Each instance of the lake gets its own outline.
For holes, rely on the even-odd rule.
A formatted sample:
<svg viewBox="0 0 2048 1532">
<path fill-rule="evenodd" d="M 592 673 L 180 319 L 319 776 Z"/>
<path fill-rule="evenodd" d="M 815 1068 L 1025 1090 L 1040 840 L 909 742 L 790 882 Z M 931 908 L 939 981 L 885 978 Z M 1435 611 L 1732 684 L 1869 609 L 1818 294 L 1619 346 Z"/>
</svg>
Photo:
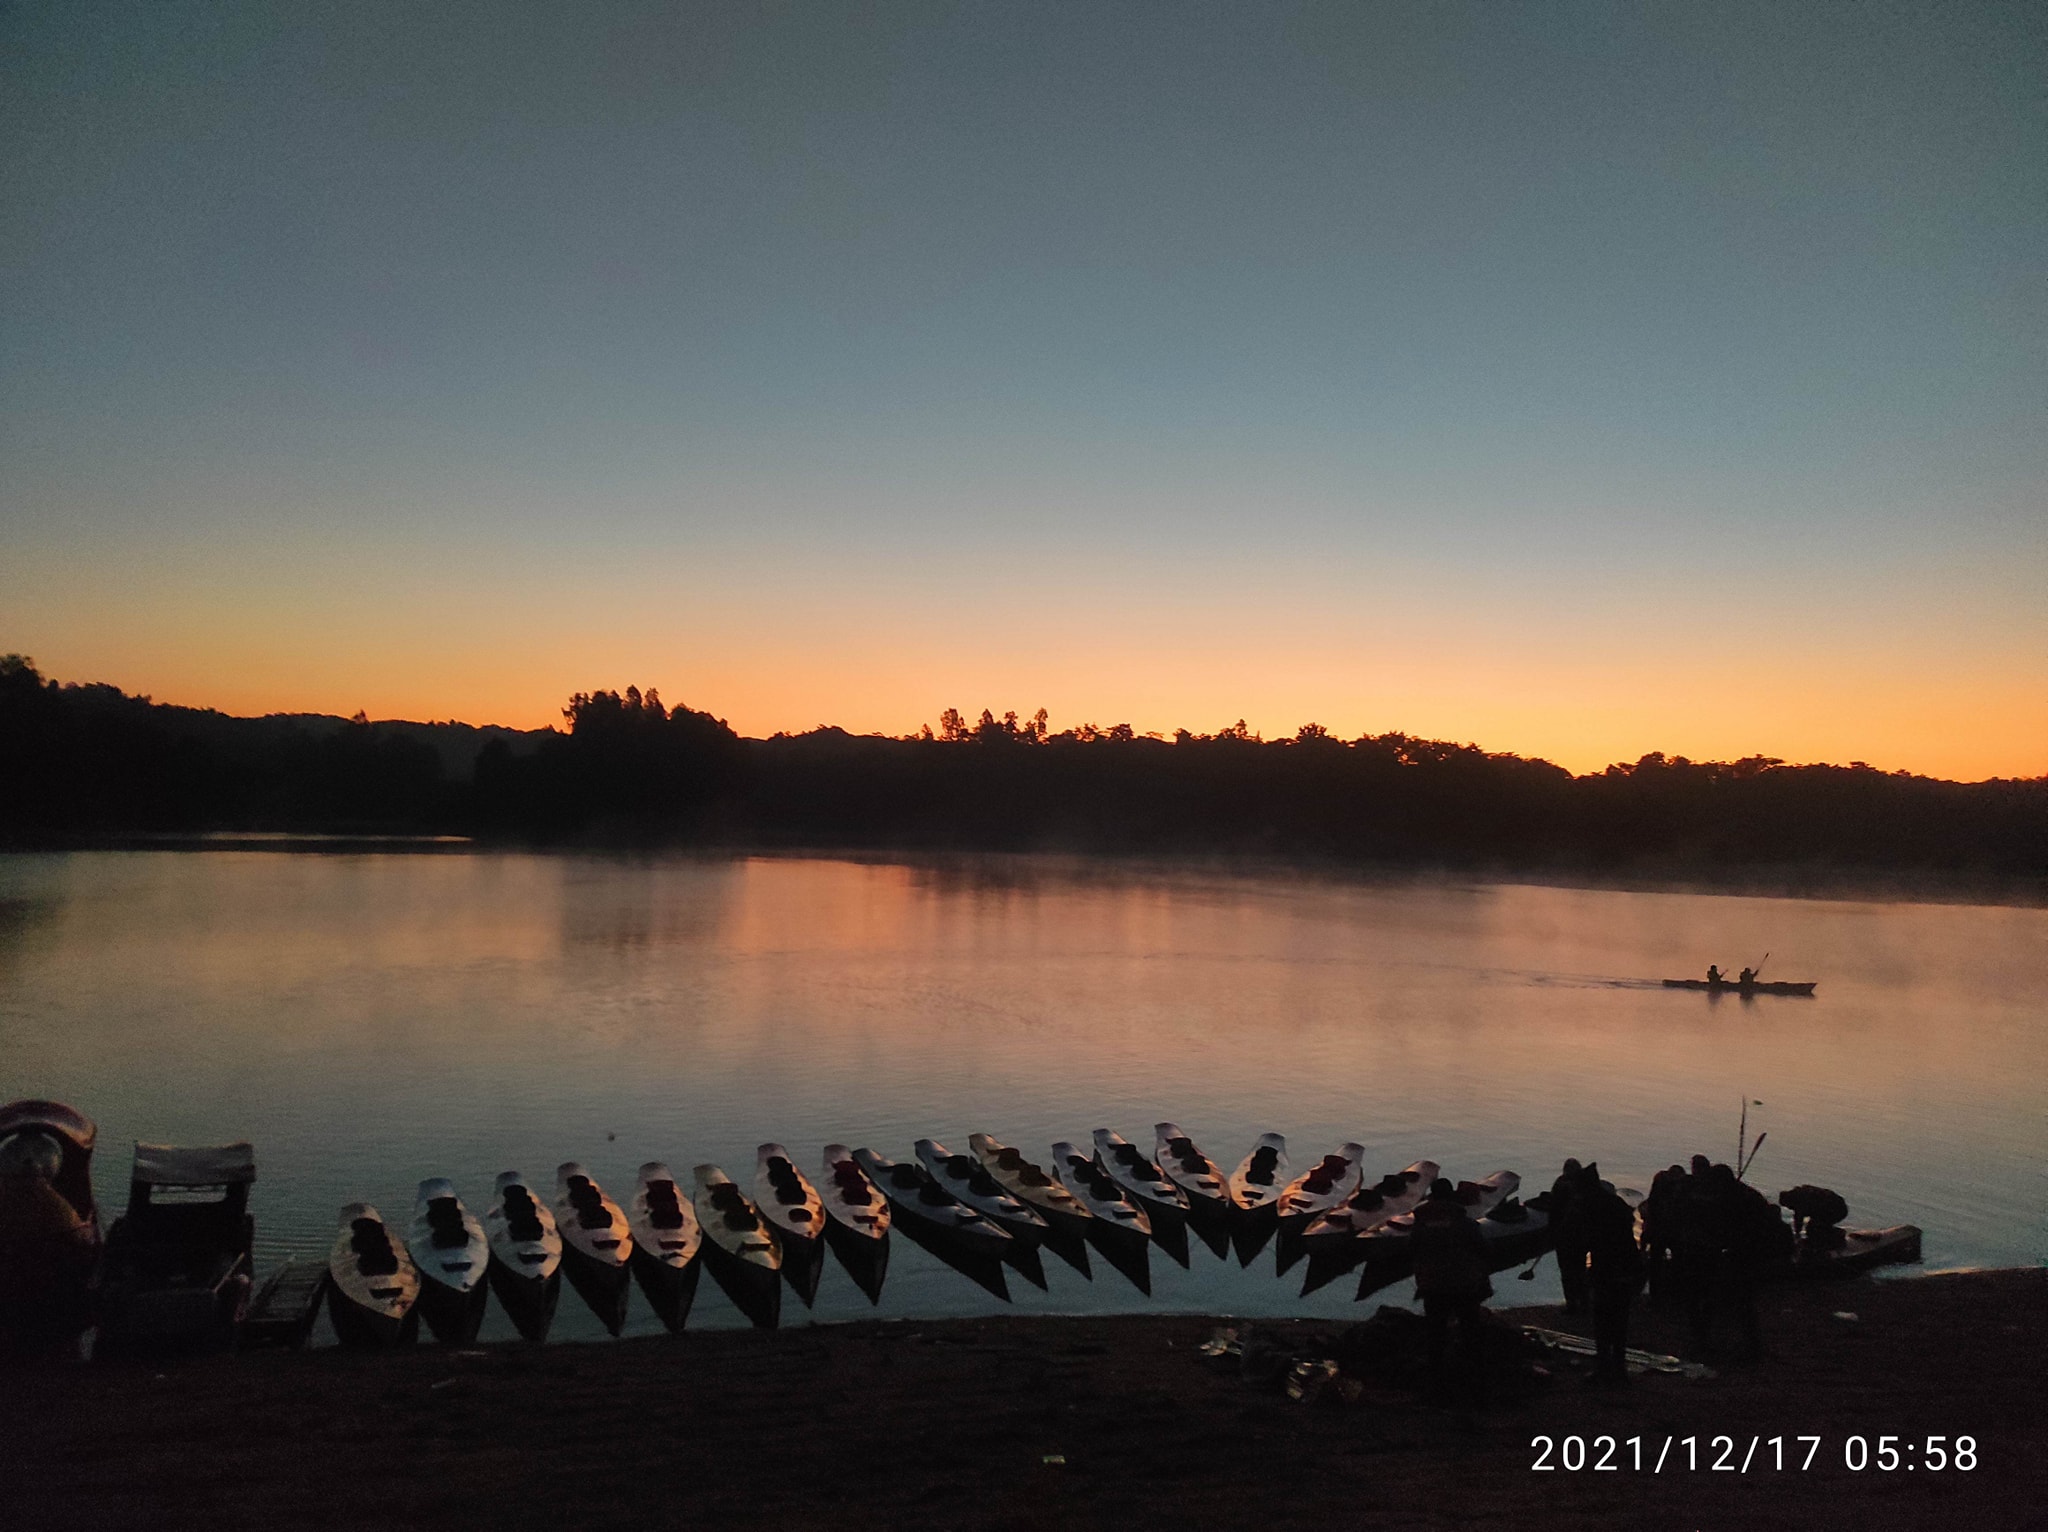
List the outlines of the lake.
<svg viewBox="0 0 2048 1532">
<path fill-rule="evenodd" d="M 258 1272 L 288 1255 L 325 1253 L 341 1203 L 366 1198 L 402 1227 L 421 1177 L 447 1174 L 481 1215 L 497 1171 L 516 1167 L 550 1188 L 558 1161 L 578 1158 L 623 1202 L 642 1160 L 718 1161 L 750 1185 L 757 1143 L 780 1139 L 815 1179 L 822 1145 L 837 1140 L 905 1159 L 921 1135 L 960 1149 L 980 1129 L 1047 1163 L 1050 1143 L 1111 1125 L 1150 1151 L 1154 1122 L 1175 1119 L 1228 1170 L 1270 1129 L 1287 1135 L 1297 1171 L 1348 1138 L 1365 1144 L 1369 1176 L 1429 1157 L 1459 1178 L 1517 1169 L 1533 1195 L 1572 1154 L 1626 1185 L 1696 1151 L 1732 1161 L 1742 1101 L 1765 1141 L 1751 1178 L 1768 1192 L 1809 1180 L 1842 1192 L 1855 1225 L 1921 1224 L 1928 1266 L 2033 1264 L 2044 1258 L 2044 1109 L 2048 1109 L 2048 912 L 2038 908 L 1623 891 L 1498 883 L 1211 872 L 1018 856 L 911 864 L 818 859 L 164 851 L 0 855 L 0 1100 L 42 1094 L 72 1102 L 101 1125 L 97 1186 L 109 1218 L 124 1203 L 130 1140 L 255 1143 Z M 1364 1317 L 1347 1280 L 1301 1298 L 1300 1275 L 1214 1257 L 1197 1242 L 1187 1271 L 1154 1254 L 1149 1299 L 1097 1259 L 1091 1279 L 1048 1259 L 1046 1292 L 1012 1279 L 1014 1308 L 1029 1312 L 1201 1311 Z M 878 1311 L 832 1265 L 817 1299 L 817 1319 L 983 1314 L 1000 1302 L 901 1238 Z M 1755 962 L 1769 951 L 1768 977 L 1819 980 L 1816 998 L 1749 1000 L 1662 989 L 1656 980 Z M 1553 1262 L 1530 1284 L 1495 1278 L 1503 1302 L 1555 1298 Z M 691 1326 L 744 1322 L 706 1281 Z M 572 1296 L 563 1299 L 558 1338 L 603 1333 Z M 628 1334 L 658 1328 L 637 1294 Z M 494 1309 L 485 1338 L 511 1332 Z"/>
</svg>

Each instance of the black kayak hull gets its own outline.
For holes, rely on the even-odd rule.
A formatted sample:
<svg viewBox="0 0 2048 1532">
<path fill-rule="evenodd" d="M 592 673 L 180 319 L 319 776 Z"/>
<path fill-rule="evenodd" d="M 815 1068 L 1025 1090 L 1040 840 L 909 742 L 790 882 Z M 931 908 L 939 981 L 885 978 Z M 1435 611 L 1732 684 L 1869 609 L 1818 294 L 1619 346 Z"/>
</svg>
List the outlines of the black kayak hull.
<svg viewBox="0 0 2048 1532">
<path fill-rule="evenodd" d="M 1768 982 L 1710 981 L 1702 979 L 1667 979 L 1661 981 L 1663 987 L 1717 993 L 1729 993 L 1744 997 L 1765 995 L 1813 997 L 1818 982 Z"/>
</svg>

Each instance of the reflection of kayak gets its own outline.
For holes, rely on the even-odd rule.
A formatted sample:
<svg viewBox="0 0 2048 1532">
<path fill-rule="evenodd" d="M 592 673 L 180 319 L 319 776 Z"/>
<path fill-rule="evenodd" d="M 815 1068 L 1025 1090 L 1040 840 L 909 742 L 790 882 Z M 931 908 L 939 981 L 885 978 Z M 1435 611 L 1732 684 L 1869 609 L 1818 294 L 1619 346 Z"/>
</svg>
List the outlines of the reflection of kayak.
<svg viewBox="0 0 2048 1532">
<path fill-rule="evenodd" d="M 1752 981 L 1748 983 L 1733 980 L 1711 981 L 1700 979 L 1666 979 L 1661 980 L 1663 987 L 1714 992 L 1727 992 L 1747 996 L 1760 994 L 1794 996 L 1813 996 L 1818 981 L 1807 982 Z"/>
</svg>

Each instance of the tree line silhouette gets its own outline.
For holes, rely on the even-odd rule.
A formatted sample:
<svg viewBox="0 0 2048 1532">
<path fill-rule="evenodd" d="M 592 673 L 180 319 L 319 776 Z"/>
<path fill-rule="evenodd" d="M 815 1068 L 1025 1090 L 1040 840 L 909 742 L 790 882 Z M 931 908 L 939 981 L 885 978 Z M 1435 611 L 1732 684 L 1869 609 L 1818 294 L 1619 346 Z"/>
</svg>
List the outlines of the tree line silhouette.
<svg viewBox="0 0 2048 1532">
<path fill-rule="evenodd" d="M 1145 734 L 1126 724 L 1051 729 L 1045 711 L 968 719 L 953 708 L 911 737 L 855 736 L 833 727 L 761 740 L 740 738 L 720 719 L 630 688 L 573 695 L 558 731 L 294 715 L 251 719 L 158 704 L 105 685 L 57 684 L 21 656 L 0 657 L 0 834 L 9 844 L 76 844 L 110 836 L 236 831 L 467 835 L 498 841 L 561 845 L 695 844 L 728 846 L 1251 855 L 1349 863 L 1705 874 L 1795 865 L 2030 878 L 2048 876 L 2048 778 L 1961 784 L 1852 765 L 1793 765 L 1763 757 L 1708 763 L 1655 754 L 1579 777 L 1549 762 L 1392 732 L 1343 741 L 1317 723 L 1268 742 L 1239 722 L 1208 733 Z"/>
</svg>

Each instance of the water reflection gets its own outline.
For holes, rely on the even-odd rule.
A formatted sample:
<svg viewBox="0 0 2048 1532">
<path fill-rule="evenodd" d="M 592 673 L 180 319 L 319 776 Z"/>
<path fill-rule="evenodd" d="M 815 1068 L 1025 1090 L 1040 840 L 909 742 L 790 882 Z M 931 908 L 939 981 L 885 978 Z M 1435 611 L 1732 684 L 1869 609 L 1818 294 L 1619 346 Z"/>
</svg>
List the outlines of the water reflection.
<svg viewBox="0 0 2048 1532">
<path fill-rule="evenodd" d="M 1374 1177 L 1427 1155 L 1465 1178 L 1507 1167 L 1545 1178 L 1571 1153 L 1634 1179 L 1697 1148 L 1727 1158 L 1741 1098 L 1764 1098 L 1762 1183 L 1834 1185 L 1858 1222 L 1924 1224 L 1930 1263 L 2026 1263 L 2042 1255 L 2038 1159 L 2048 1048 L 2036 1011 L 2048 984 L 2048 915 L 2043 910 L 1183 872 L 1036 857 L 921 862 L 222 853 L 0 857 L 0 1093 L 75 1100 L 102 1124 L 101 1192 L 119 1189 L 128 1138 L 257 1142 L 259 1250 L 322 1249 L 344 1201 L 406 1206 L 420 1177 L 445 1174 L 479 1207 L 499 1170 L 583 1159 L 606 1183 L 629 1184 L 641 1162 L 743 1161 L 768 1137 L 814 1164 L 824 1143 L 866 1144 L 900 1158 L 924 1135 L 955 1143 L 984 1130 L 1042 1160 L 1052 1142 L 1177 1119 L 1219 1160 L 1234 1165 L 1265 1130 L 1284 1131 L 1302 1163 L 1355 1139 Z M 1212 1308 L 1236 1312 L 1349 1313 L 1348 1283 L 1303 1298 L 1275 1279 L 1270 1246 L 1244 1269 L 1196 1239 L 1188 1266 L 1150 1261 L 1141 1279 L 1089 1280 L 1064 1259 L 1005 1289 L 1019 1309 Z M 977 1312 L 999 1301 L 914 1244 L 897 1250 L 878 1309 L 835 1264 L 818 1291 L 818 1315 Z M 1728 1003 L 1654 982 L 1769 951 L 1773 970 L 1822 981 L 1816 1001 Z M 732 1304 L 706 1284 L 690 1323 L 740 1323 Z M 596 1323 L 565 1306 L 557 1334 Z M 627 1329 L 659 1326 L 640 1304 Z"/>
</svg>

